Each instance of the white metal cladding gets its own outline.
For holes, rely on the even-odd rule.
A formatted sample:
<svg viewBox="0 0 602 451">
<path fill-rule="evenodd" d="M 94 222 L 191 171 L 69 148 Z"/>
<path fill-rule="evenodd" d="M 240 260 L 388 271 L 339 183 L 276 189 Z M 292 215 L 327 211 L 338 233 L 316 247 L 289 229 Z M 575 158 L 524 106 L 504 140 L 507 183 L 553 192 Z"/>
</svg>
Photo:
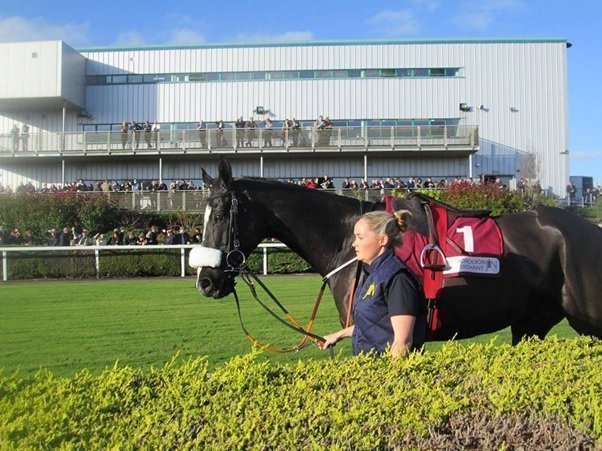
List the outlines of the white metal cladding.
<svg viewBox="0 0 602 451">
<path fill-rule="evenodd" d="M 457 118 L 462 124 L 479 126 L 482 150 L 473 159 L 473 174 L 516 175 L 516 168 L 507 156 L 491 158 L 490 144 L 519 152 L 531 152 L 536 155 L 542 186 L 562 194 L 568 175 L 568 156 L 562 154 L 568 147 L 567 124 L 567 76 L 566 41 L 558 39 L 531 40 L 356 43 L 322 43 L 245 46 L 210 46 L 195 48 L 169 48 L 84 50 L 88 75 L 242 71 L 386 68 L 457 67 L 461 68 L 460 77 L 255 81 L 86 86 L 86 107 L 93 120 L 78 119 L 75 112 L 68 112 L 67 130 L 80 130 L 85 123 L 105 124 L 129 120 L 156 120 L 166 123 L 225 120 L 230 121 L 241 115 L 248 117 L 256 106 L 260 105 L 270 109 L 276 120 L 292 116 L 302 120 L 313 120 L 321 113 L 335 119 L 406 119 Z M 32 134 L 38 130 L 60 131 L 61 112 L 34 112 L 12 113 L 0 111 L 0 133 L 8 132 L 14 121 L 33 123 Z M 473 107 L 471 111 L 463 112 L 458 109 L 459 102 Z M 451 164 L 449 175 L 456 172 L 456 164 Z M 449 165 L 451 161 L 443 160 L 435 165 Z"/>
</svg>

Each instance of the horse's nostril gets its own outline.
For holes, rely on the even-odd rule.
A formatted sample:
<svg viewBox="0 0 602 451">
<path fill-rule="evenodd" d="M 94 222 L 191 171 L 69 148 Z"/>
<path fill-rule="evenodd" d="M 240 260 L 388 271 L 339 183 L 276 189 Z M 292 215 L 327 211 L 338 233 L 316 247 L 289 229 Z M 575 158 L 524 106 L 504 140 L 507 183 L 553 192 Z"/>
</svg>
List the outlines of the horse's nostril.
<svg viewBox="0 0 602 451">
<path fill-rule="evenodd" d="M 208 278 L 203 278 L 201 279 L 200 279 L 198 284 L 198 288 L 202 293 L 206 294 L 212 290 L 213 286 L 213 285 L 212 281 Z"/>
</svg>

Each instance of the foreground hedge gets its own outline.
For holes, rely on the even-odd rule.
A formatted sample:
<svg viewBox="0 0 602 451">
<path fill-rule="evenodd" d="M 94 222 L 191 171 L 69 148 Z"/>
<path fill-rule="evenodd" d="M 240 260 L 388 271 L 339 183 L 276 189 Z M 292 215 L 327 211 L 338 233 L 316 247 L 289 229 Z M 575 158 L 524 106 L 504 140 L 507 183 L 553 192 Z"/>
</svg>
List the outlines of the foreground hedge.
<svg viewBox="0 0 602 451">
<path fill-rule="evenodd" d="M 529 341 L 516 347 L 473 344 L 466 347 L 451 342 L 440 351 L 393 361 L 368 357 L 279 364 L 258 360 L 256 353 L 238 357 L 211 371 L 204 357 L 183 363 L 171 362 L 162 368 L 147 371 L 117 366 L 95 376 L 85 370 L 70 378 L 58 378 L 43 370 L 30 381 L 11 375 L 0 376 L 0 448 L 72 448 L 84 449 L 127 448 L 223 448 L 286 449 L 311 448 L 488 449 L 593 449 L 600 446 L 602 437 L 602 342 L 593 339 Z"/>
</svg>

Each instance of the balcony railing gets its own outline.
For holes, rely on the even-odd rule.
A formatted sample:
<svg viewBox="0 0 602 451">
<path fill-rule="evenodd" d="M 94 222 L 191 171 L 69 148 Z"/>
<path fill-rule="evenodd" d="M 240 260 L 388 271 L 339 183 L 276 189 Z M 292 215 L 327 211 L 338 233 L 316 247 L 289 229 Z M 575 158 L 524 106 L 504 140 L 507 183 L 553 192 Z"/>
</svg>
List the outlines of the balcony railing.
<svg viewBox="0 0 602 451">
<path fill-rule="evenodd" d="M 174 130 L 154 132 L 141 131 L 115 132 L 51 132 L 20 134 L 0 133 L 0 156 L 62 155 L 97 155 L 179 153 L 195 153 L 305 152 L 354 150 L 367 151 L 404 150 L 409 151 L 453 149 L 463 151 L 474 151 L 478 149 L 479 137 L 477 126 L 393 126 L 389 127 L 337 127 L 325 129 L 308 128 L 299 130 L 289 129 L 242 129 L 228 128 L 221 131 L 214 128 L 203 130 Z"/>
</svg>

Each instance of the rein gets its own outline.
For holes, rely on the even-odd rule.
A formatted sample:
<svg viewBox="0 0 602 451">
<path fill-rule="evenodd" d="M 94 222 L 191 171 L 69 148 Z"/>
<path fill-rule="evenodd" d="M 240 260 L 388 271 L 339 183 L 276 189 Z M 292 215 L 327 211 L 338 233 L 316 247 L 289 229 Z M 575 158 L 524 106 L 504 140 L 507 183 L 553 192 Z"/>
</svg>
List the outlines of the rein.
<svg viewBox="0 0 602 451">
<path fill-rule="evenodd" d="M 329 278 L 336 273 L 357 260 L 357 258 L 353 258 L 329 273 L 323 279 L 322 284 L 317 296 L 308 325 L 304 328 L 300 323 L 284 306 L 261 280 L 257 276 L 245 267 L 240 269 L 238 273 L 242 279 L 249 287 L 254 299 L 272 316 L 287 327 L 304 336 L 298 344 L 289 348 L 279 348 L 266 344 L 260 342 L 252 336 L 244 324 L 242 317 L 238 295 L 235 289 L 233 290 L 240 322 L 241 326 L 247 337 L 254 345 L 266 350 L 277 353 L 281 353 L 296 352 L 310 345 L 325 341 L 324 337 L 315 334 L 311 332 Z M 261 300 L 258 296 L 254 281 L 267 293 L 270 298 L 279 308 L 288 320 L 288 322 L 283 319 Z M 334 348 L 330 347 L 331 357 Z"/>
</svg>

